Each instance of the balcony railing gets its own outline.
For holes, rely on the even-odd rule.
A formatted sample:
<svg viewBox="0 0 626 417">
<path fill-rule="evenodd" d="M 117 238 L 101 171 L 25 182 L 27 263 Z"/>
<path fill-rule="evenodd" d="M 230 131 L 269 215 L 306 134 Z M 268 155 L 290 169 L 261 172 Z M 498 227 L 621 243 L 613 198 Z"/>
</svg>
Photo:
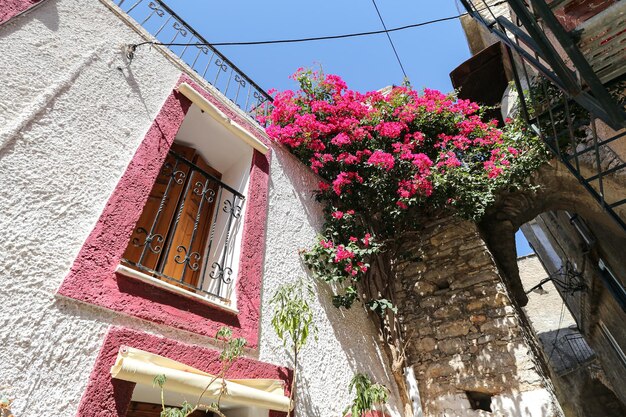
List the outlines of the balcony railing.
<svg viewBox="0 0 626 417">
<path fill-rule="evenodd" d="M 626 38 L 626 32 L 618 28 L 624 23 L 624 5 L 620 1 L 574 30 L 568 31 L 557 17 L 554 10 L 564 3 L 558 0 L 549 4 L 544 0 L 506 0 L 510 10 L 503 13 L 502 1 L 486 0 L 461 0 L 470 15 L 487 28 L 498 38 L 525 61 L 575 101 L 616 130 L 626 127 L 626 116 L 623 110 L 610 95 L 605 86 L 626 72 L 626 53 L 622 45 Z M 581 52 L 581 47 L 586 53 Z"/>
<path fill-rule="evenodd" d="M 618 2 L 573 29 L 562 25 L 563 17 L 554 13 L 567 2 L 556 0 L 547 4 L 545 0 L 508 0 L 504 3 L 491 0 L 461 0 L 470 15 L 490 31 L 505 45 L 518 97 L 519 111 L 526 121 L 541 137 L 551 150 L 622 229 L 626 232 L 626 198 L 619 196 L 608 197 L 604 186 L 608 178 L 626 175 L 626 163 L 613 151 L 612 146 L 626 140 L 626 115 L 624 108 L 623 84 L 626 71 L 626 51 L 623 47 L 626 37 L 626 32 L 622 28 L 624 20 L 624 2 Z M 600 120 L 616 132 L 608 136 L 597 133 Z"/>
<path fill-rule="evenodd" d="M 555 371 L 560 375 L 568 373 L 588 364 L 594 360 L 596 356 L 594 352 L 581 334 L 577 332 L 573 332 L 564 335 L 554 341 L 552 355 L 552 362 L 555 367 Z"/>
<path fill-rule="evenodd" d="M 225 57 L 205 39 L 164 3 L 158 0 L 119 0 L 117 5 L 152 35 L 158 43 L 167 44 L 177 43 L 183 45 L 172 45 L 167 47 L 196 73 L 256 120 L 256 116 L 267 113 L 272 98 L 233 63 Z"/>
<path fill-rule="evenodd" d="M 218 173 L 206 166 L 200 167 L 201 162 L 193 163 L 180 154 L 171 151 L 158 176 L 142 215 L 137 224 L 125 253 L 123 263 L 136 270 L 196 294 L 212 296 L 229 305 L 234 277 L 232 266 L 236 256 L 235 242 L 245 197 L 239 192 L 220 181 Z"/>
</svg>

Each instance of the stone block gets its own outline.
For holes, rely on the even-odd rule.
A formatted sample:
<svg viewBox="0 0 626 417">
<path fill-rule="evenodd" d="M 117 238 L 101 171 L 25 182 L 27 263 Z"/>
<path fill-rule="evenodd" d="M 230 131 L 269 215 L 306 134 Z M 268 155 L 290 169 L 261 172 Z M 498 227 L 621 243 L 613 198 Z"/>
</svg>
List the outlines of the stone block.
<svg viewBox="0 0 626 417">
<path fill-rule="evenodd" d="M 492 319 L 482 324 L 480 327 L 481 332 L 486 333 L 496 332 L 497 333 L 507 333 L 511 331 L 517 332 L 518 326 L 517 320 L 512 317 L 503 317 Z"/>
<path fill-rule="evenodd" d="M 466 309 L 469 311 L 473 311 L 480 310 L 484 308 L 486 304 L 484 299 L 477 299 L 479 300 L 470 301 L 470 302 L 466 304 Z"/>
<path fill-rule="evenodd" d="M 421 353 L 422 352 L 430 352 L 436 349 L 437 343 L 435 339 L 430 337 L 424 337 L 416 340 L 415 344 L 415 348 L 417 352 Z"/>
<path fill-rule="evenodd" d="M 454 305 L 448 305 L 441 307 L 434 311 L 433 316 L 436 318 L 440 319 L 461 316 L 462 312 L 460 308 Z"/>
<path fill-rule="evenodd" d="M 424 280 L 438 283 L 443 281 L 447 281 L 456 272 L 453 265 L 437 265 L 432 267 L 421 274 L 421 278 Z"/>
<path fill-rule="evenodd" d="M 442 352 L 448 355 L 456 354 L 458 353 L 462 353 L 467 345 L 467 342 L 462 338 L 454 338 L 450 339 L 442 340 L 437 344 L 437 349 Z"/>
<path fill-rule="evenodd" d="M 426 377 L 431 378 L 436 378 L 453 375 L 456 371 L 451 365 L 444 363 L 436 363 L 430 365 L 427 369 L 425 373 Z"/>
<path fill-rule="evenodd" d="M 423 280 L 419 280 L 421 281 L 416 282 L 413 288 L 414 292 L 423 297 L 424 296 L 433 294 L 438 288 L 439 287 L 435 284 L 429 281 Z"/>
<path fill-rule="evenodd" d="M 488 252 L 484 250 L 479 250 L 472 254 L 471 253 L 471 257 L 467 261 L 468 265 L 473 268 L 479 268 L 486 265 L 492 264 L 492 259 Z"/>
<path fill-rule="evenodd" d="M 439 326 L 435 329 L 436 333 L 436 337 L 439 339 L 451 338 L 453 337 L 464 336 L 468 334 L 471 326 L 470 322 L 460 321 L 453 322 L 445 323 Z"/>
<path fill-rule="evenodd" d="M 469 319 L 473 324 L 477 324 L 479 325 L 483 323 L 487 320 L 487 317 L 485 315 L 479 314 L 473 314 L 475 315 L 470 315 Z"/>
<path fill-rule="evenodd" d="M 502 307 L 494 308 L 489 310 L 487 313 L 490 317 L 500 317 L 510 315 L 514 315 L 515 311 L 514 307 L 510 306 L 504 306 Z"/>
<path fill-rule="evenodd" d="M 484 344 L 495 340 L 496 339 L 495 335 L 491 334 L 488 334 L 481 336 L 477 339 L 477 343 L 480 344 Z"/>
<path fill-rule="evenodd" d="M 451 282 L 450 287 L 453 289 L 466 288 L 471 287 L 484 282 L 495 281 L 499 282 L 499 278 L 496 274 L 495 276 L 489 270 L 488 272 L 461 276 Z"/>
<path fill-rule="evenodd" d="M 500 293 L 496 293 L 496 294 L 471 301 L 466 304 L 466 309 L 469 311 L 474 311 L 484 309 L 488 307 L 500 307 L 511 304 L 506 295 Z"/>
<path fill-rule="evenodd" d="M 458 247 L 459 251 L 462 251 L 460 252 L 481 248 L 486 249 L 486 246 L 483 240 L 479 238 L 467 241 Z"/>
<path fill-rule="evenodd" d="M 431 296 L 424 298 L 420 303 L 420 307 L 424 309 L 430 309 L 441 306 L 441 305 L 445 303 L 443 297 L 440 297 Z"/>
</svg>

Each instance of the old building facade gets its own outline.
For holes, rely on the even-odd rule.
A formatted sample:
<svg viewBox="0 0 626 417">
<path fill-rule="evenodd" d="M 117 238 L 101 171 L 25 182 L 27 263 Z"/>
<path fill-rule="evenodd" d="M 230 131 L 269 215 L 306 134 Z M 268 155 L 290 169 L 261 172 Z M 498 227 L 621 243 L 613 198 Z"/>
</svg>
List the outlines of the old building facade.
<svg viewBox="0 0 626 417">
<path fill-rule="evenodd" d="M 560 402 L 581 405 L 566 407 L 566 415 L 621 415 L 625 399 L 622 382 L 626 376 L 624 320 L 626 295 L 622 255 L 626 237 L 624 199 L 626 188 L 624 181 L 626 130 L 624 111 L 624 77 L 626 53 L 620 45 L 624 38 L 624 3 L 617 1 L 592 1 L 524 2 L 513 0 L 505 2 L 483 2 L 461 1 L 469 13 L 463 20 L 473 58 L 454 72 L 462 92 L 462 81 L 504 73 L 506 83 L 497 87 L 503 94 L 502 100 L 494 100 L 489 103 L 501 107 L 501 118 L 520 116 L 527 119 L 529 126 L 540 134 L 555 158 L 530 180 L 539 188 L 535 192 L 503 194 L 481 226 L 499 267 L 504 271 L 513 295 L 520 306 L 526 305 L 529 297 L 537 297 L 517 278 L 524 275 L 515 259 L 514 234 L 520 227 L 546 270 L 545 282 L 554 282 L 563 305 L 572 315 L 572 330 L 597 356 L 598 371 L 591 372 L 595 382 L 589 382 L 588 375 L 581 375 L 576 385 L 599 386 L 608 388 L 608 397 L 617 398 L 621 404 L 612 406 L 613 400 L 607 400 L 592 409 L 582 393 L 572 400 L 572 392 L 580 392 L 570 386 L 560 392 Z M 472 93 L 476 101 L 487 102 L 490 97 L 480 92 Z M 572 384 L 571 375 L 563 382 L 558 375 L 553 378 L 556 384 Z M 515 91 L 522 91 L 522 101 Z"/>
<path fill-rule="evenodd" d="M 9 1 L 0 16 L 0 60 L 5 78 L 0 87 L 0 172 L 2 265 L 1 320 L 4 330 L 0 358 L 0 390 L 11 398 L 15 416 L 51 414 L 63 416 L 130 416 L 159 411 L 159 391 L 151 386 L 148 362 L 174 378 L 181 369 L 204 377 L 215 373 L 219 347 L 212 336 L 224 325 L 248 341 L 247 351 L 228 378 L 272 381 L 236 389 L 225 401 L 229 417 L 284 416 L 293 363 L 272 329 L 270 297 L 279 286 L 305 275 L 297 250 L 311 245 L 322 225 L 322 209 L 310 195 L 319 179 L 284 149 L 271 142 L 252 116 L 263 109 L 267 94 L 160 1 L 63 0 Z M 581 333 L 597 355 L 604 386 L 623 402 L 626 395 L 618 381 L 624 377 L 623 284 L 624 266 L 620 256 L 626 239 L 613 215 L 624 216 L 622 177 L 623 135 L 598 119 L 593 134 L 575 145 L 577 174 L 598 177 L 611 215 L 562 163 L 552 160 L 530 180 L 539 190 L 503 195 L 481 225 L 442 215 L 400 238 L 403 256 L 393 261 L 394 289 L 406 345 L 406 383 L 398 388 L 377 332 L 364 309 L 337 310 L 330 304 L 328 287 L 316 286 L 313 307 L 320 338 L 301 353 L 296 416 L 340 416 L 352 398 L 347 386 L 353 374 L 363 372 L 390 389 L 390 400 L 379 412 L 391 416 L 547 416 L 574 415 L 562 402 L 563 385 L 554 384 L 522 306 L 528 301 L 516 261 L 513 235 L 520 225 L 543 261 L 550 276 L 569 262 L 582 272 L 585 291 L 561 291 Z M 475 53 L 492 45 L 495 38 L 477 25 L 467 30 Z M 514 66 L 501 59 L 507 54 L 492 48 L 488 54 L 499 55 L 503 94 Z M 581 154 L 612 137 L 596 165 Z M 183 377 L 180 390 L 165 393 L 175 406 L 193 389 Z M 188 42 L 191 47 L 136 46 L 146 42 Z M 511 16 L 507 3 L 498 2 L 496 13 Z M 572 222 L 565 210 L 585 220 Z M 555 240 L 568 248 L 554 252 Z M 560 237 L 546 239 L 548 229 Z M 620 2 L 605 2 L 612 7 L 622 7 Z"/>
<path fill-rule="evenodd" d="M 265 99 L 255 85 L 223 57 L 198 48 L 197 72 L 164 46 L 137 50 L 131 63 L 126 46 L 150 40 L 159 27 L 139 25 L 150 13 L 170 30 L 192 31 L 157 2 L 47 0 L 17 2 L 4 14 L 0 30 L 2 81 L 0 88 L 0 142 L 2 282 L 0 320 L 4 329 L 0 351 L 0 392 L 13 401 L 11 408 L 15 416 L 124 416 L 148 406 L 158 416 L 159 393 L 139 370 L 131 379 L 126 371 L 141 356 L 175 376 L 177 367 L 170 360 L 202 372 L 215 373 L 219 348 L 213 338 L 218 328 L 228 325 L 237 337 L 247 338 L 246 357 L 237 361 L 227 378 L 275 380 L 274 384 L 222 401 L 229 416 L 284 415 L 286 394 L 292 374 L 290 357 L 271 327 L 272 308 L 267 302 L 279 286 L 305 275 L 297 251 L 311 244 L 321 224 L 321 210 L 310 194 L 318 179 L 283 149 L 270 144 L 262 129 L 246 113 Z M 311 302 L 320 340 L 301 351 L 297 415 L 340 415 L 351 400 L 348 384 L 355 372 L 363 372 L 390 388 L 390 402 L 382 411 L 389 415 L 400 415 L 401 405 L 373 329 L 362 310 L 337 311 L 321 287 Z M 166 383 L 165 401 L 174 406 L 198 396 L 169 391 Z M 208 225 L 194 219 L 199 209 L 213 214 Z M 183 230 L 183 237 L 166 239 L 161 224 L 166 223 L 172 236 Z M 263 403 L 251 401 L 254 396 L 267 400 Z M 199 278 L 194 270 L 207 268 Z M 121 366 L 111 376 L 114 362 Z"/>
</svg>

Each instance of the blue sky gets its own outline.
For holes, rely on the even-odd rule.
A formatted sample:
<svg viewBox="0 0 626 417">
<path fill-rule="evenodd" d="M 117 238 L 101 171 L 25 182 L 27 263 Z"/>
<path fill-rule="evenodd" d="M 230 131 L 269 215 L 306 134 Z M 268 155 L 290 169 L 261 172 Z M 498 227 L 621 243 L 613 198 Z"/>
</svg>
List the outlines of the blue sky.
<svg viewBox="0 0 626 417">
<path fill-rule="evenodd" d="M 212 2 L 204 0 L 166 0 L 167 4 L 211 42 L 225 42 L 312 37 L 378 30 L 382 27 L 371 0 L 319 0 L 312 2 L 277 0 L 264 1 Z M 325 72 L 341 75 L 353 90 L 371 90 L 402 82 L 403 76 L 385 34 L 362 37 L 302 43 L 246 46 L 225 46 L 218 48 L 261 87 L 283 89 L 292 86 L 287 77 L 299 67 L 308 67 L 321 64 Z M 408 75 L 415 87 L 427 87 L 450 91 L 449 72 L 470 56 L 465 37 L 458 22 L 454 20 L 391 33 Z M 377 4 L 388 28 L 396 27 L 460 14 L 453 0 L 378 0 Z"/>
<path fill-rule="evenodd" d="M 214 43 L 302 38 L 381 30 L 382 26 L 371 0 L 320 0 L 307 2 L 288 0 L 214 2 L 205 0 L 165 0 L 166 4 L 209 41 Z M 376 90 L 391 84 L 401 84 L 403 75 L 385 34 L 362 37 L 301 43 L 245 46 L 221 46 L 219 50 L 262 88 L 282 90 L 295 87 L 289 77 L 298 67 L 322 67 L 325 72 L 340 75 L 352 89 L 360 91 Z M 458 19 L 390 33 L 412 85 L 417 88 L 429 87 L 447 92 L 452 89 L 448 74 L 471 55 Z M 460 10 L 454 0 L 377 0 L 377 4 L 388 29 L 446 17 L 458 15 Z M 530 250 L 524 238 L 517 233 L 518 255 L 528 254 Z"/>
</svg>

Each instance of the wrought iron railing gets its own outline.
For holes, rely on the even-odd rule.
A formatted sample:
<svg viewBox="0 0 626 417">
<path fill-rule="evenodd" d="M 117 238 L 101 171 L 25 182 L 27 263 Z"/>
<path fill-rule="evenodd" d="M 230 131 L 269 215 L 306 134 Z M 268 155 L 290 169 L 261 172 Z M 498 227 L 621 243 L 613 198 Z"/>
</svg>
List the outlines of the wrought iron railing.
<svg viewBox="0 0 626 417">
<path fill-rule="evenodd" d="M 232 284 L 234 278 L 232 264 L 236 257 L 235 242 L 245 196 L 219 180 L 219 173 L 206 172 L 212 168 L 197 166 L 203 162 L 194 162 L 171 150 L 158 176 L 148 201 L 132 235 L 130 243 L 124 255 L 123 263 L 146 274 L 195 293 L 213 296 L 226 303 L 230 303 Z"/>
<path fill-rule="evenodd" d="M 597 73 L 607 66 L 595 67 L 587 61 L 588 57 L 580 51 L 576 42 L 586 45 L 590 39 L 565 30 L 554 14 L 553 9 L 564 4 L 560 0 L 549 4 L 542 0 L 506 0 L 507 13 L 503 13 L 502 1 L 497 2 L 486 0 L 460 0 L 474 19 L 491 31 L 505 46 L 510 63 L 519 105 L 518 110 L 528 123 L 542 138 L 551 150 L 613 219 L 626 231 L 626 217 L 620 214 L 626 206 L 626 198 L 618 197 L 608 201 L 605 191 L 605 184 L 607 177 L 626 174 L 626 164 L 612 149 L 612 144 L 626 141 L 626 121 L 623 98 L 619 96 L 623 87 L 625 66 L 621 65 L 626 57 L 626 50 L 622 47 L 611 52 L 611 72 L 604 74 Z M 605 53 L 607 43 L 623 44 L 626 32 L 613 33 L 615 29 L 607 28 L 604 42 L 597 39 L 597 29 L 593 34 L 593 41 L 603 43 Z M 600 119 L 617 132 L 607 137 L 599 137 L 597 125 Z M 513 13 L 512 17 L 508 16 L 509 9 Z"/>
<path fill-rule="evenodd" d="M 575 332 L 566 334 L 555 340 L 553 347 L 553 355 L 552 362 L 556 367 L 556 372 L 561 375 L 570 372 L 590 363 L 594 360 L 596 356 L 593 350 L 588 344 L 582 334 Z M 554 353 L 558 358 L 554 357 Z"/>
<path fill-rule="evenodd" d="M 164 3 L 159 0 L 119 0 L 117 5 L 127 14 L 134 19 L 155 38 L 158 43 L 167 44 L 176 43 L 180 45 L 171 45 L 167 47 L 200 76 L 247 113 L 255 120 L 257 116 L 267 114 L 272 98 L 233 63 L 224 56 L 205 39 Z"/>
</svg>

